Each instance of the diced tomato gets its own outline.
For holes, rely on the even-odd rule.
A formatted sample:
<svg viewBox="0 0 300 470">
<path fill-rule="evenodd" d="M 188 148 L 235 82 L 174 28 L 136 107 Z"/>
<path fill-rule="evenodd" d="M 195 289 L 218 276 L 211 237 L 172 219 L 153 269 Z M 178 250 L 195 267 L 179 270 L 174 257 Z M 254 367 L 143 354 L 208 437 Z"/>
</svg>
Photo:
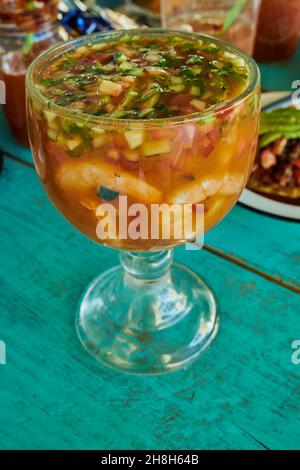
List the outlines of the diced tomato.
<svg viewBox="0 0 300 470">
<path fill-rule="evenodd" d="M 213 146 L 215 145 L 217 141 L 220 136 L 221 128 L 219 125 L 215 125 L 215 126 L 208 134 L 209 139 L 211 143 Z"/>
<path fill-rule="evenodd" d="M 299 168 L 294 172 L 294 176 L 298 184 L 300 184 L 300 168 Z"/>
<path fill-rule="evenodd" d="M 221 120 L 226 121 L 230 119 L 232 114 L 234 110 L 234 108 L 227 108 L 222 111 L 218 112 L 218 118 Z"/>
<path fill-rule="evenodd" d="M 179 108 L 187 107 L 190 105 L 190 101 L 191 97 L 190 96 L 186 94 L 181 94 L 179 93 L 172 97 L 170 102 L 171 106 L 175 106 Z M 194 108 L 192 106 L 192 112 L 194 112 Z"/>
<path fill-rule="evenodd" d="M 113 144 L 116 148 L 120 149 L 129 147 L 128 146 L 128 144 L 125 138 L 123 133 L 119 132 L 114 132 L 113 137 Z"/>
<path fill-rule="evenodd" d="M 194 107 L 190 106 L 185 106 L 181 108 L 181 111 L 183 115 L 193 114 L 193 113 L 197 112 Z"/>
<path fill-rule="evenodd" d="M 215 129 L 216 125 L 212 122 L 211 123 L 203 124 L 200 125 L 200 124 L 196 127 L 197 135 L 201 136 L 206 135 Z"/>
<path fill-rule="evenodd" d="M 214 148 L 214 145 L 210 139 L 209 136 L 205 136 L 199 148 L 200 155 L 207 158 Z"/>
<path fill-rule="evenodd" d="M 85 59 L 87 62 L 96 61 L 100 62 L 103 66 L 104 65 L 111 61 L 113 57 L 114 54 L 112 53 L 92 53 L 92 54 L 82 59 L 83 60 Z"/>
<path fill-rule="evenodd" d="M 294 167 L 295 165 L 299 170 L 300 168 L 300 158 L 296 158 L 298 159 L 294 160 L 293 165 L 294 163 Z"/>
<path fill-rule="evenodd" d="M 219 124 L 210 123 L 203 125 L 197 127 L 196 135 L 194 141 L 195 146 L 197 149 L 198 153 L 204 157 L 207 157 L 212 151 L 220 135 L 221 128 Z"/>
<path fill-rule="evenodd" d="M 138 162 L 130 161 L 125 157 L 122 155 L 121 157 L 120 164 L 123 169 L 128 171 L 135 172 L 137 173 L 138 171 L 139 166 Z"/>
<path fill-rule="evenodd" d="M 149 136 L 147 140 L 152 140 L 169 139 L 172 143 L 177 136 L 178 138 L 178 129 L 174 128 L 169 128 L 165 127 L 167 128 L 157 128 L 150 131 L 149 132 Z"/>
</svg>

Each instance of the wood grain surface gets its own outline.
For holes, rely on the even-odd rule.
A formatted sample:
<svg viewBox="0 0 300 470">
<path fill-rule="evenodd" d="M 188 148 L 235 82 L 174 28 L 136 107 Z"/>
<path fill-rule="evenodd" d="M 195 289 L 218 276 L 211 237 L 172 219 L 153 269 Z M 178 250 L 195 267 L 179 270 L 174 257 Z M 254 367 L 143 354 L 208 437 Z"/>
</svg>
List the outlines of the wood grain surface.
<svg viewBox="0 0 300 470">
<path fill-rule="evenodd" d="M 292 341 L 300 338 L 299 313 L 299 294 L 231 261 L 228 251 L 223 258 L 205 250 L 188 252 L 181 249 L 176 250 L 176 257 L 203 276 L 217 295 L 221 317 L 220 332 L 210 349 L 189 369 L 159 377 L 139 377 L 122 375 L 97 365 L 80 346 L 74 330 L 74 310 L 80 294 L 89 280 L 99 272 L 118 263 L 116 251 L 98 246 L 75 231 L 51 206 L 32 168 L 6 157 L 0 181 L 1 264 L 0 337 L 7 344 L 7 364 L 0 367 L 0 447 L 6 449 L 179 449 L 277 449 L 300 448 L 299 389 L 300 367 L 291 363 Z M 253 213 L 244 208 L 235 208 L 230 216 L 211 235 L 216 246 L 234 246 L 234 239 L 241 245 L 246 233 L 242 222 L 243 216 L 253 224 L 253 246 L 248 244 L 249 259 L 257 266 L 259 257 L 254 245 L 260 246 L 262 257 L 264 246 L 274 243 L 273 229 L 279 223 L 282 238 L 297 233 L 294 223 L 288 222 L 284 232 L 281 221 Z M 296 275 L 297 263 L 291 256 L 281 272 L 293 285 L 299 281 Z M 284 260 L 292 245 L 290 239 L 277 259 Z M 255 217 L 259 234 L 255 234 Z M 270 259 L 270 272 L 275 271 Z M 235 238 L 229 241 L 229 233 Z"/>
</svg>

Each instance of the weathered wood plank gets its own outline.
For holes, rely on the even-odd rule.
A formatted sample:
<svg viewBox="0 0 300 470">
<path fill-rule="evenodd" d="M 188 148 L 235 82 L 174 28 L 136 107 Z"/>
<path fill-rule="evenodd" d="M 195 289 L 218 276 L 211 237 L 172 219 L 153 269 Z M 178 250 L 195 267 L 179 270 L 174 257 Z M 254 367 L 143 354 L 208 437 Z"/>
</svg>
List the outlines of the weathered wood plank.
<svg viewBox="0 0 300 470">
<path fill-rule="evenodd" d="M 205 240 L 206 245 L 213 247 L 222 254 L 239 262 L 246 267 L 256 270 L 264 275 L 272 277 L 280 283 L 300 292 L 300 227 L 299 222 L 280 219 L 250 210 L 238 204 L 226 217 L 219 225 L 206 235 Z"/>
<path fill-rule="evenodd" d="M 117 252 L 94 245 L 70 227 L 49 204 L 33 171 L 7 159 L 4 174 L 0 179 L 1 195 L 0 207 L 1 253 L 0 339 L 7 343 L 7 365 L 0 367 L 0 448 L 123 449 L 231 449 L 300 448 L 299 403 L 299 368 L 291 363 L 291 342 L 300 336 L 298 295 L 207 252 L 177 250 L 176 257 L 203 275 L 217 294 L 221 313 L 221 329 L 213 346 L 192 368 L 167 376 L 142 378 L 122 375 L 100 367 L 83 351 L 75 335 L 73 323 L 74 309 L 81 291 L 94 274 L 117 263 Z"/>
</svg>

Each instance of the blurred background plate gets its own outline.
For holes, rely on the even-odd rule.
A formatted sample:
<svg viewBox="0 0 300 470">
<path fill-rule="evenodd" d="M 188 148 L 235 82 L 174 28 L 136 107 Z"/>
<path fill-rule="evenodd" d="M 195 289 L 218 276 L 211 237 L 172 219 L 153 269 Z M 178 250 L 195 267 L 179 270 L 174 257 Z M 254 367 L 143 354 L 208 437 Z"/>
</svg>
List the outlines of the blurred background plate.
<svg viewBox="0 0 300 470">
<path fill-rule="evenodd" d="M 256 193 L 250 189 L 246 188 L 243 192 L 239 200 L 239 202 L 253 209 L 273 215 L 285 218 L 296 220 L 300 220 L 300 207 L 296 205 L 280 202 L 274 200 L 269 197 Z M 262 108 L 268 108 L 272 103 L 279 102 L 273 109 L 283 107 L 281 99 L 282 101 L 291 94 L 287 92 L 269 92 L 267 93 L 263 93 L 262 98 Z"/>
</svg>

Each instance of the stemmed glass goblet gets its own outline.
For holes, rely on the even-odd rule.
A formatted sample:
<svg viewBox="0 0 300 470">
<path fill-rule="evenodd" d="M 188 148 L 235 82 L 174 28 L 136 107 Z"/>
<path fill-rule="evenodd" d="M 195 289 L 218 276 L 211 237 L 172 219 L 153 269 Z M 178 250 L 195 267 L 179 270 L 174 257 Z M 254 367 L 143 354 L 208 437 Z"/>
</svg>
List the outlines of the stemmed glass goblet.
<svg viewBox="0 0 300 470">
<path fill-rule="evenodd" d="M 196 359 L 212 340 L 217 330 L 218 316 L 214 296 L 202 279 L 186 267 L 173 263 L 172 248 L 192 241 L 217 224 L 234 205 L 245 185 L 255 156 L 258 128 L 260 87 L 258 69 L 252 58 L 232 45 L 210 37 L 162 30 L 144 30 L 91 35 L 56 46 L 37 58 L 27 73 L 27 107 L 30 141 L 37 172 L 50 199 L 62 215 L 81 232 L 98 243 L 120 250 L 121 265 L 101 274 L 85 290 L 76 313 L 77 332 L 84 347 L 101 363 L 121 371 L 139 374 L 159 374 L 184 367 Z M 141 108 L 145 118 L 134 118 L 123 108 L 109 116 L 96 114 L 93 100 L 87 104 L 86 97 L 71 107 L 68 100 L 72 94 L 62 94 L 57 86 L 58 80 L 78 84 L 77 74 L 84 55 L 93 51 L 97 58 L 92 65 L 98 67 L 109 59 L 102 54 L 106 43 L 121 41 L 129 55 L 131 42 L 146 39 L 153 45 L 150 53 L 143 49 L 143 57 L 153 59 L 159 48 L 155 41 L 171 41 L 194 42 L 198 50 L 216 67 L 220 67 L 220 60 L 214 64 L 209 54 L 221 54 L 229 62 L 233 60 L 238 70 L 243 69 L 249 78 L 232 99 L 212 101 L 209 109 L 201 109 L 203 103 L 196 95 L 202 93 L 195 86 L 191 87 L 194 105 L 200 109 L 190 109 L 181 92 L 182 86 L 177 77 L 172 83 L 173 103 L 184 113 L 164 118 L 147 117 L 147 108 Z M 147 67 L 147 77 L 158 84 L 157 73 L 164 75 L 163 66 Z M 114 97 L 107 100 L 108 105 L 117 100 L 118 82 L 113 82 L 115 96 L 104 79 L 100 86 Z M 68 72 L 54 67 L 58 57 L 68 58 Z M 133 82 L 124 64 L 121 76 L 128 84 Z M 47 80 L 42 79 L 45 69 L 56 71 Z M 83 80 L 91 80 L 90 94 L 95 97 L 93 82 L 86 73 Z M 42 90 L 49 86 L 54 99 L 50 100 Z M 193 72 L 201 74 L 201 67 L 193 67 Z M 129 95 L 137 100 L 138 89 Z M 152 232 L 154 221 L 158 222 L 154 236 Z M 125 60 L 116 53 L 113 60 Z M 240 86 L 235 77 L 232 86 Z M 163 110 L 156 104 L 150 109 Z M 233 69 L 228 65 L 227 75 Z"/>
</svg>

